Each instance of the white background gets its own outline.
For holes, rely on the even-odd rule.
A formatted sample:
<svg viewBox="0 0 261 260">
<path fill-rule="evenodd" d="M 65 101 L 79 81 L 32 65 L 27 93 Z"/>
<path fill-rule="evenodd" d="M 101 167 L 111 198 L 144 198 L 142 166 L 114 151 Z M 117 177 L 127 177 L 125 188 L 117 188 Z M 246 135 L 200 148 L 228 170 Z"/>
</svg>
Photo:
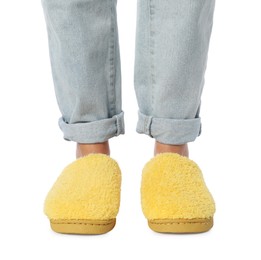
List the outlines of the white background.
<svg viewBox="0 0 261 260">
<path fill-rule="evenodd" d="M 197 162 L 204 173 L 205 179 L 216 201 L 217 209 L 214 228 L 209 233 L 193 235 L 165 235 L 151 232 L 141 211 L 139 191 L 142 166 L 153 156 L 153 139 L 136 133 L 137 107 L 133 84 L 133 74 L 136 12 L 136 1 L 118 0 L 118 17 L 122 66 L 123 109 L 125 113 L 126 134 L 110 140 L 111 156 L 119 162 L 123 175 L 121 208 L 115 229 L 106 235 L 92 236 L 60 235 L 51 231 L 48 220 L 43 213 L 43 202 L 47 192 L 65 165 L 75 159 L 75 144 L 63 140 L 57 121 L 60 114 L 55 99 L 48 53 L 47 34 L 40 0 L 20 1 L 0 1 L 0 110 L 1 116 L 0 139 L 0 217 L 1 259 L 136 259 L 218 259 L 261 259 L 260 245 L 261 219 L 260 159 L 261 131 L 260 117 L 261 57 L 261 2 L 257 0 L 217 0 L 209 56 L 205 87 L 203 92 L 201 114 L 203 126 L 201 135 L 195 142 L 190 144 L 190 158 Z"/>
</svg>

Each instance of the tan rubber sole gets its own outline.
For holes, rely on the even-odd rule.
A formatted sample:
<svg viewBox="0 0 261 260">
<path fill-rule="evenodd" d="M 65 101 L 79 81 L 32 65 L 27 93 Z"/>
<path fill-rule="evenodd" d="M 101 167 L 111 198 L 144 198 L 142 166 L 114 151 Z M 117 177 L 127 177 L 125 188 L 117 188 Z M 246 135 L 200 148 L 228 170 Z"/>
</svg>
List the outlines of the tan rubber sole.
<svg viewBox="0 0 261 260">
<path fill-rule="evenodd" d="M 76 234 L 91 235 L 95 235 L 107 233 L 113 229 L 116 223 L 116 219 L 106 220 L 63 220 L 57 219 L 59 220 L 50 220 L 50 223 L 52 230 L 58 233 L 69 234 Z"/>
<path fill-rule="evenodd" d="M 152 220 L 148 220 L 148 224 L 151 229 L 156 232 L 165 233 L 175 233 L 179 234 L 186 233 L 200 233 L 209 231 L 213 226 L 213 218 L 209 218 L 207 219 L 172 219 L 156 220 L 158 219 Z"/>
</svg>

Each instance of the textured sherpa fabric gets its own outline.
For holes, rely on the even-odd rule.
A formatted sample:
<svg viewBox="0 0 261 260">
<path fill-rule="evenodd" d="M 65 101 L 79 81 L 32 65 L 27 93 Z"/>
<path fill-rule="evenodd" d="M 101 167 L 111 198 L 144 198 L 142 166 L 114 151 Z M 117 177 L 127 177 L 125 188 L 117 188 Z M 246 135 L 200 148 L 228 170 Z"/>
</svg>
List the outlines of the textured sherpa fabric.
<svg viewBox="0 0 261 260">
<path fill-rule="evenodd" d="M 62 172 L 47 195 L 45 202 L 44 209 L 45 214 L 51 219 L 79 219 L 102 220 L 115 219 L 119 209 L 120 199 L 121 172 L 117 162 L 106 154 L 89 154 L 87 156 L 77 159 L 66 167 Z"/>
<path fill-rule="evenodd" d="M 175 153 L 160 153 L 147 162 L 143 168 L 141 188 L 141 200 L 143 212 L 146 218 L 150 220 L 157 219 L 181 219 L 208 218 L 213 217 L 215 210 L 215 204 L 213 198 L 205 184 L 201 170 L 195 162 L 188 158 Z"/>
</svg>

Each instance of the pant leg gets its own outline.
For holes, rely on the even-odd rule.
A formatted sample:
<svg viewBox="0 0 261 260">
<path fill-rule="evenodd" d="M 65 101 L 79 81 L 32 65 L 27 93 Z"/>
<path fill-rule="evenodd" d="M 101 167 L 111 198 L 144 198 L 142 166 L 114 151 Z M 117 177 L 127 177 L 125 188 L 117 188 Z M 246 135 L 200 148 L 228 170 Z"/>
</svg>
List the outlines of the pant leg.
<svg viewBox="0 0 261 260">
<path fill-rule="evenodd" d="M 135 56 L 134 85 L 139 108 L 138 115 L 138 121 L 136 131 L 142 134 L 146 134 L 154 138 L 161 143 L 174 144 L 181 144 L 193 141 L 201 134 L 201 120 L 199 114 L 201 102 L 201 96 L 204 83 L 204 75 L 206 67 L 208 50 L 212 27 L 215 0 L 138 0 L 137 15 L 136 47 Z"/>
<path fill-rule="evenodd" d="M 64 139 L 74 141 L 80 143 L 92 143 L 105 141 L 112 137 L 120 134 L 124 134 L 124 114 L 121 108 L 121 82 L 120 59 L 116 10 L 117 0 L 42 0 L 42 4 L 47 28 L 50 58 L 55 92 L 59 108 L 62 115 L 59 119 L 59 125 L 64 134 Z"/>
</svg>

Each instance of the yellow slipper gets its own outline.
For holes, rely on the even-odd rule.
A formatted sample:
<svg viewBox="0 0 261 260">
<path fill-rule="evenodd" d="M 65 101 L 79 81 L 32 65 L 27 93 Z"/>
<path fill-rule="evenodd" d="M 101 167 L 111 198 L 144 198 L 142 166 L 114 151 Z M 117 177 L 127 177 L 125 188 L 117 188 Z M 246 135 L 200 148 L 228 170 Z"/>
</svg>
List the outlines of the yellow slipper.
<svg viewBox="0 0 261 260">
<path fill-rule="evenodd" d="M 109 156 L 104 154 L 99 153 L 97 154 L 90 154 L 84 157 L 77 159 L 66 167 L 64 169 L 49 192 L 45 200 L 44 211 L 50 221 L 51 227 L 55 232 L 73 234 L 101 234 L 111 231 L 115 225 L 120 203 L 121 172 L 117 162 Z"/>
<path fill-rule="evenodd" d="M 175 153 L 160 153 L 147 162 L 144 167 L 142 172 L 141 195 L 142 210 L 145 216 L 148 220 L 148 224 L 151 229 L 157 232 L 170 233 L 196 233 L 205 232 L 211 229 L 213 225 L 213 216 L 215 212 L 215 203 L 204 181 L 201 170 L 195 162 L 188 158 Z"/>
</svg>

